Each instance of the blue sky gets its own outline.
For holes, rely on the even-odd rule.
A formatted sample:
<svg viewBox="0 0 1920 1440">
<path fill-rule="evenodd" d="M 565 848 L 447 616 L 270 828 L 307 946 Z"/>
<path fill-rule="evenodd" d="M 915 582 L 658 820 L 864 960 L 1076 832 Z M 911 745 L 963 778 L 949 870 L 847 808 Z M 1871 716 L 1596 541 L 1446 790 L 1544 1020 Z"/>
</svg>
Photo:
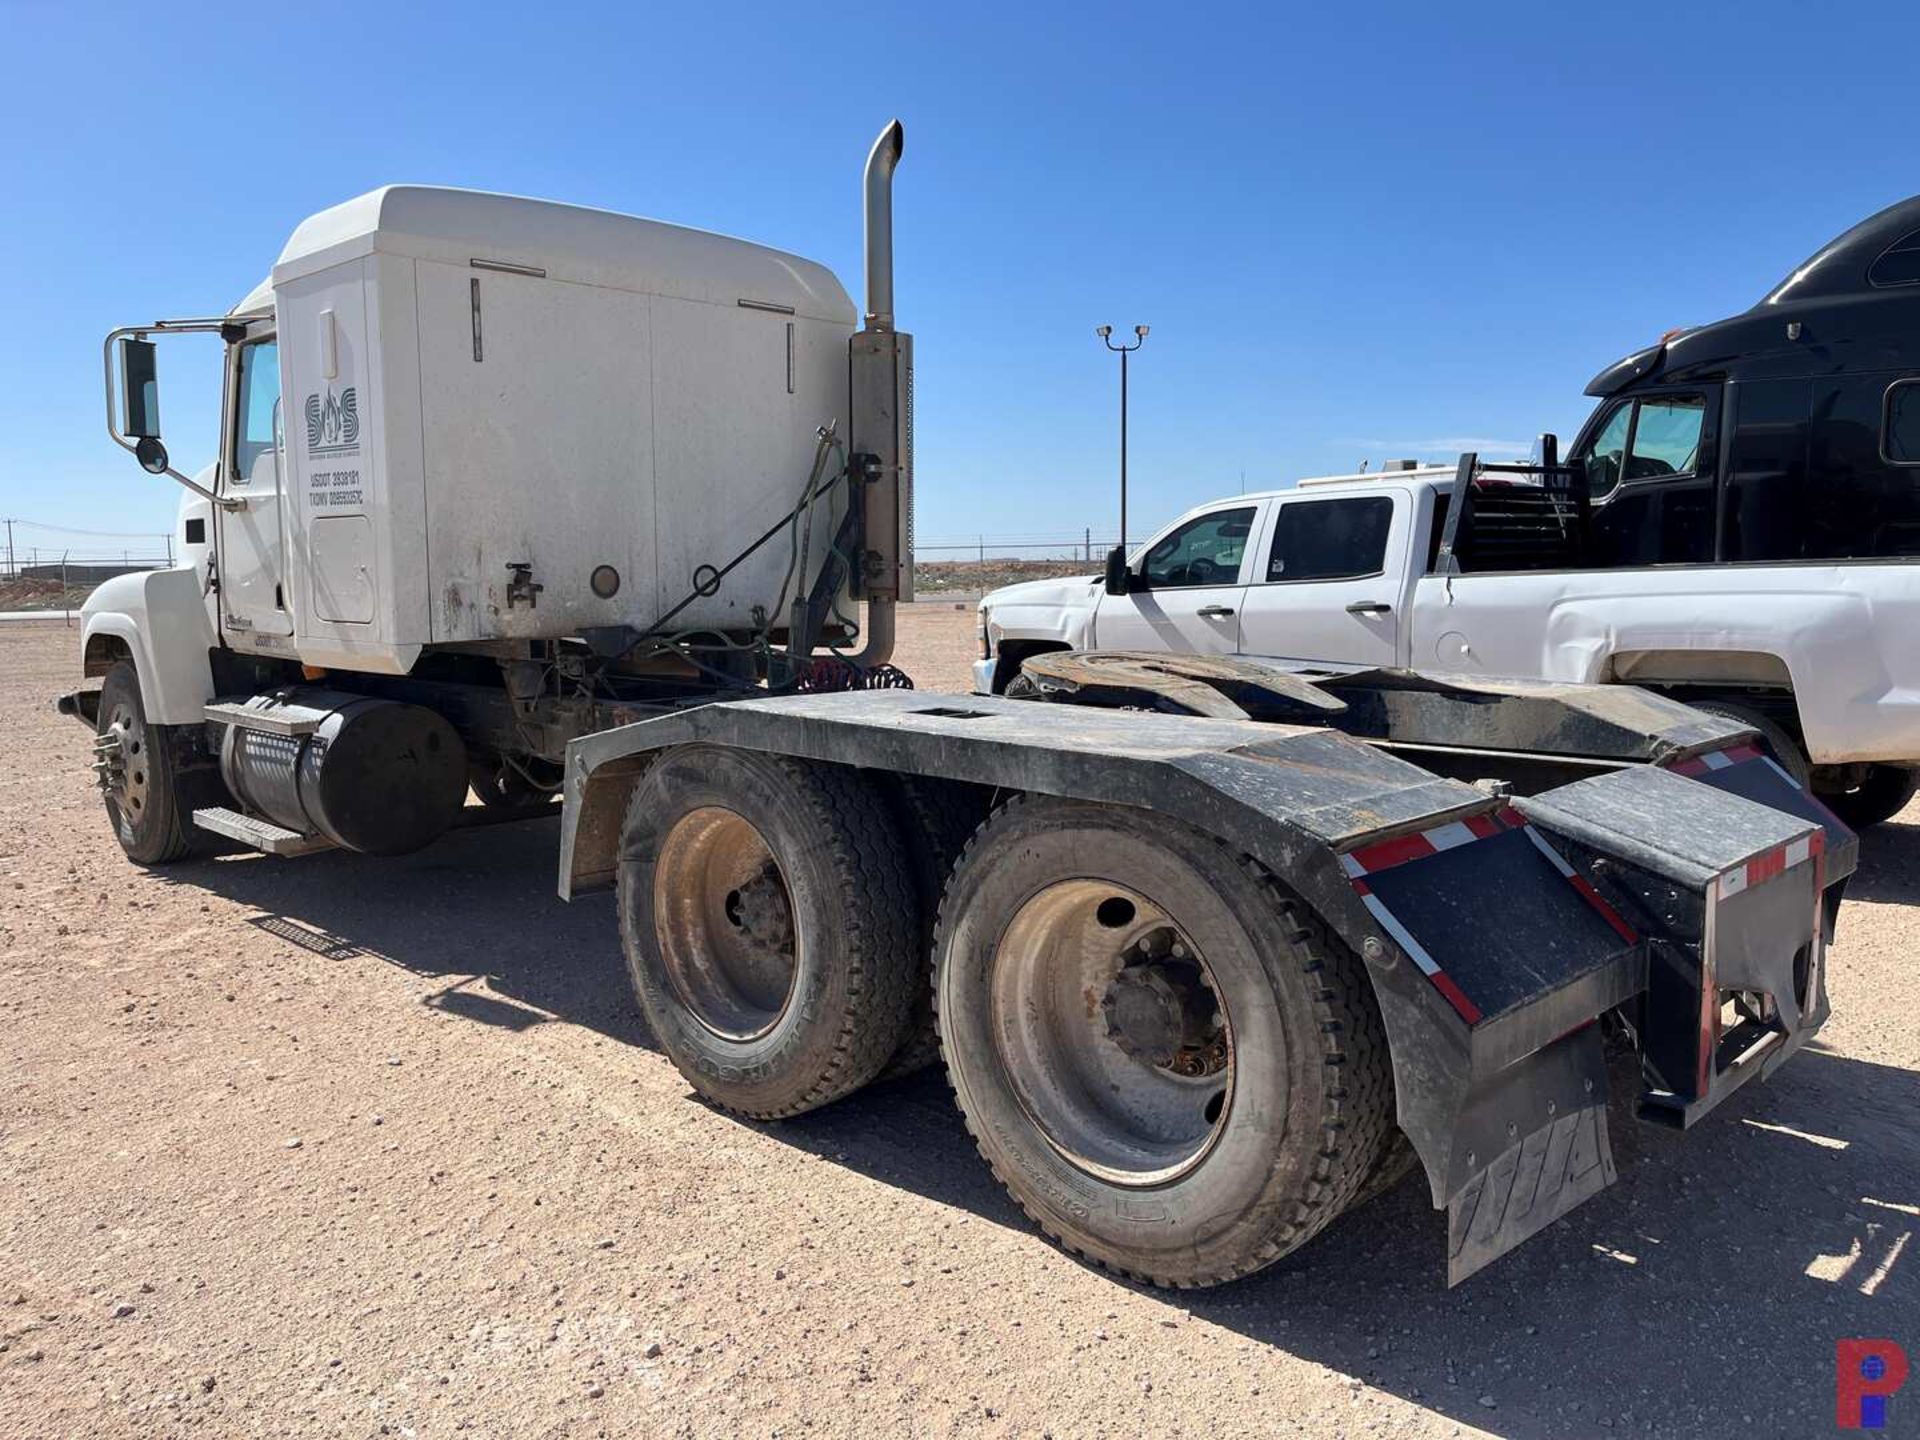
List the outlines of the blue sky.
<svg viewBox="0 0 1920 1440">
<path fill-rule="evenodd" d="M 88 530 L 167 530 L 178 493 L 109 443 L 100 418 L 99 339 L 116 323 L 225 310 L 259 279 L 300 217 L 386 181 L 425 181 L 548 196 L 734 233 L 822 259 L 858 294 L 858 171 L 873 133 L 893 114 L 908 127 L 897 212 L 899 321 L 916 335 L 920 532 L 925 539 L 1113 530 L 1117 376 L 1092 327 L 1154 327 L 1133 371 L 1133 532 L 1205 498 L 1400 455 L 1439 456 L 1577 428 L 1592 373 L 1668 328 L 1741 310 L 1832 234 L 1920 186 L 1920 111 L 1913 94 L 1920 5 L 1513 6 L 566 6 L 42 6 L 5 2 L 0 165 L 0 514 Z M 161 355 L 168 440 L 179 461 L 211 454 L 214 354 L 180 340 Z M 20 529 L 18 544 L 66 544 L 57 532 Z"/>
</svg>

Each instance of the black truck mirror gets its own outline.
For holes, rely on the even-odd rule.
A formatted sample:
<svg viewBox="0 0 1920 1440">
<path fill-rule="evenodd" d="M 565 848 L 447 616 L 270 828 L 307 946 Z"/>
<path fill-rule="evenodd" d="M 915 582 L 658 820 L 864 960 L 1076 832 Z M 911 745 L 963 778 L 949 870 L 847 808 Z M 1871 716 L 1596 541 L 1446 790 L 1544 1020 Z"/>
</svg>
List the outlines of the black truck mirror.
<svg viewBox="0 0 1920 1440">
<path fill-rule="evenodd" d="M 1128 570 L 1126 553 L 1123 547 L 1117 545 L 1107 553 L 1105 572 L 1105 588 L 1107 595 L 1124 596 L 1130 592 L 1130 575 Z"/>
<path fill-rule="evenodd" d="M 156 346 L 148 341 L 127 337 L 120 341 L 123 390 L 121 433 L 127 438 L 137 440 L 157 440 L 160 434 Z"/>
</svg>

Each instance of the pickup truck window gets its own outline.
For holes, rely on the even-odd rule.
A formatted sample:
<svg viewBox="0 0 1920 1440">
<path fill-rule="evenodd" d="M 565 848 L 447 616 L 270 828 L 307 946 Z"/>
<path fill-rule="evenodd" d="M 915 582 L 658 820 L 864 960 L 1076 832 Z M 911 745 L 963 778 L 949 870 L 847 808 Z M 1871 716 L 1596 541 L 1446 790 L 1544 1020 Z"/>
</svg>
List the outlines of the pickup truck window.
<svg viewBox="0 0 1920 1440">
<path fill-rule="evenodd" d="M 1389 495 L 1318 501 L 1288 501 L 1280 507 L 1266 573 L 1267 582 L 1321 581 L 1360 578 L 1382 572 L 1394 503 Z"/>
<path fill-rule="evenodd" d="M 1882 452 L 1885 460 L 1893 465 L 1920 465 L 1920 380 L 1903 380 L 1890 386 L 1887 393 Z"/>
<path fill-rule="evenodd" d="M 1142 579 L 1150 589 L 1235 584 L 1255 513 L 1254 506 L 1211 513 L 1187 522 L 1150 547 L 1143 564 Z"/>
</svg>

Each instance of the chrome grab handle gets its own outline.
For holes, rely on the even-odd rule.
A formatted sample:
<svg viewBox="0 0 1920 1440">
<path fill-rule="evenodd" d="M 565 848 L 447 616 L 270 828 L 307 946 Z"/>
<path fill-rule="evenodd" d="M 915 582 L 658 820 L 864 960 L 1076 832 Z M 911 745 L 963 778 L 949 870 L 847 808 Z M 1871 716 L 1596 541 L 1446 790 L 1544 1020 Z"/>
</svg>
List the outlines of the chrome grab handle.
<svg viewBox="0 0 1920 1440">
<path fill-rule="evenodd" d="M 1199 616 L 1205 618 L 1231 618 L 1236 612 L 1234 608 L 1218 604 L 1209 604 L 1198 609 L 1195 613 Z"/>
<path fill-rule="evenodd" d="M 1344 606 L 1347 613 L 1359 615 L 1370 614 L 1383 614 L 1390 613 L 1392 607 L 1385 602 L 1373 601 L 1353 601 Z"/>
</svg>

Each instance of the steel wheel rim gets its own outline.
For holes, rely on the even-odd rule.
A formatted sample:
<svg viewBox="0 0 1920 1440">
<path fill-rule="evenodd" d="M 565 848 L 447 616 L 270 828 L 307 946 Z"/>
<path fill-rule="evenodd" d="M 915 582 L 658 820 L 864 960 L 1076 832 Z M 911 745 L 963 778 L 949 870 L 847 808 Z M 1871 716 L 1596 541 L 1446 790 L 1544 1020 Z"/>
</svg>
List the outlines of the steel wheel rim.
<svg viewBox="0 0 1920 1440">
<path fill-rule="evenodd" d="M 1051 884 L 1029 898 L 1009 922 L 996 947 L 988 984 L 992 1038 L 1004 1076 L 1027 1115 L 1052 1148 L 1075 1167 L 1108 1183 L 1137 1187 L 1167 1184 L 1196 1168 L 1216 1145 L 1231 1110 L 1234 1073 L 1232 1029 L 1219 986 L 1199 949 L 1163 909 L 1139 893 L 1104 880 L 1076 879 Z M 1194 1016 L 1180 1035 L 1188 1041 L 1204 1029 L 1206 1045 L 1178 1044 L 1165 1062 L 1149 1058 L 1167 1034 L 1137 1023 L 1142 1010 L 1171 1014 L 1177 1000 L 1180 1013 Z M 1202 1073 L 1178 1073 L 1202 1054 L 1211 1068 Z M 1203 1009 L 1216 1017 L 1210 1027 L 1197 1019 Z"/>
<path fill-rule="evenodd" d="M 104 764 L 103 787 L 109 804 L 131 821 L 136 821 L 145 811 L 151 799 L 150 757 L 141 720 L 128 701 L 123 701 L 114 707 L 100 740 L 111 742 L 108 746 L 97 743 Z"/>
<path fill-rule="evenodd" d="M 671 989 L 698 1023 L 721 1038 L 746 1043 L 774 1030 L 791 1002 L 801 951 L 788 883 L 761 832 L 738 813 L 717 805 L 695 809 L 675 822 L 662 843 L 655 870 L 654 899 L 656 942 Z"/>
</svg>

